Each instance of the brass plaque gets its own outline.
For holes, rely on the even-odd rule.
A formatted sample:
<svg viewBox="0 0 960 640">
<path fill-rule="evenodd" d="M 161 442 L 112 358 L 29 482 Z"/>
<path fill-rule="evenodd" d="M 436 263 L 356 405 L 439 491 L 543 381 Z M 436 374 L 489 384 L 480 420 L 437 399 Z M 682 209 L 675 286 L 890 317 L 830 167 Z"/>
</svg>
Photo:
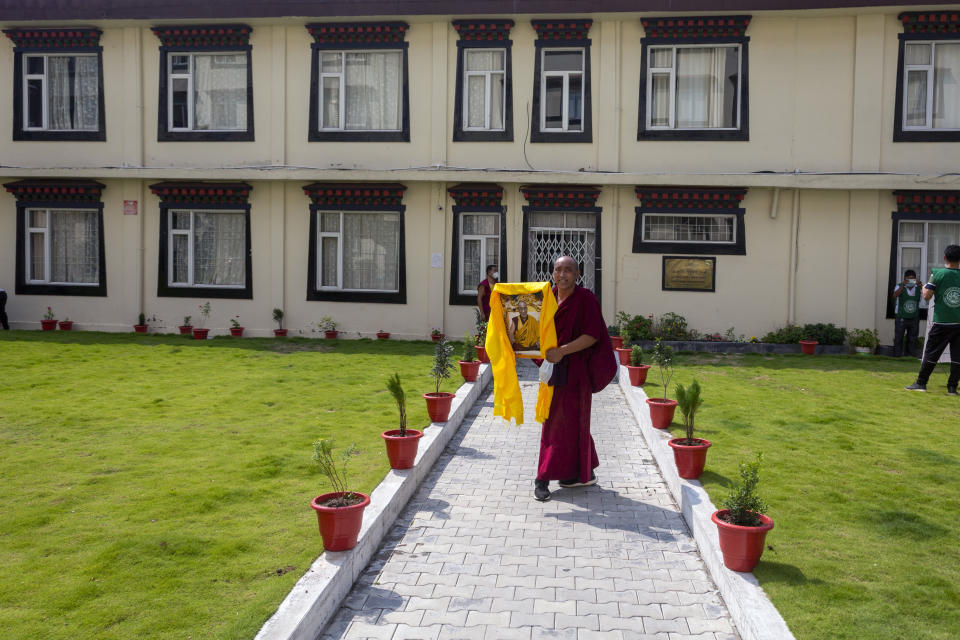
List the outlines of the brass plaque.
<svg viewBox="0 0 960 640">
<path fill-rule="evenodd" d="M 691 257 L 663 256 L 662 289 L 667 290 L 696 291 L 715 291 L 716 257 Z"/>
</svg>

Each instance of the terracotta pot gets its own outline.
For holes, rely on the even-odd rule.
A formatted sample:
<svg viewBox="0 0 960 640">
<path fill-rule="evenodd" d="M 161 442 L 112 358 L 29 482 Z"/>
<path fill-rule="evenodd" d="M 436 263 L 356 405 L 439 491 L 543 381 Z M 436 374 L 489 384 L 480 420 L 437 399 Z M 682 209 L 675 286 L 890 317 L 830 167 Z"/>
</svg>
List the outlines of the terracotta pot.
<svg viewBox="0 0 960 640">
<path fill-rule="evenodd" d="M 646 380 L 648 370 L 650 369 L 650 365 L 640 365 L 638 366 L 626 365 L 630 380 L 632 386 L 642 386 Z"/>
<path fill-rule="evenodd" d="M 178 327 L 180 335 L 187 335 L 191 334 L 193 329 L 192 325 L 182 325 Z"/>
<path fill-rule="evenodd" d="M 56 329 L 57 325 L 57 320 L 50 320 L 42 319 L 41 321 L 42 331 L 51 331 Z"/>
<path fill-rule="evenodd" d="M 814 355 L 816 351 L 816 346 L 818 345 L 818 341 L 812 340 L 800 340 L 799 344 L 800 344 L 802 353 L 809 355 Z"/>
<path fill-rule="evenodd" d="M 385 340 L 389 339 L 391 333 L 387 332 L 377 332 L 376 334 L 377 338 L 381 340 Z"/>
<path fill-rule="evenodd" d="M 59 322 L 59 329 L 65 331 L 70 331 L 73 325 L 73 321 L 66 320 Z"/>
<path fill-rule="evenodd" d="M 408 469 L 414 466 L 414 462 L 417 456 L 419 439 L 424 435 L 420 430 L 406 429 L 406 436 L 400 437 L 400 429 L 384 431 L 381 435 L 385 441 L 388 458 L 392 469 Z"/>
<path fill-rule="evenodd" d="M 623 348 L 623 336 L 610 336 L 611 343 L 614 348 Z"/>
<path fill-rule="evenodd" d="M 458 361 L 463 378 L 465 382 L 475 382 L 477 378 L 479 369 L 481 363 L 478 359 L 473 361 Z"/>
<path fill-rule="evenodd" d="M 630 361 L 630 356 L 632 349 L 630 348 L 618 347 L 620 348 L 614 348 L 618 356 L 620 365 L 628 365 Z"/>
<path fill-rule="evenodd" d="M 144 324 L 145 325 L 140 325 L 138 324 L 133 326 L 136 333 L 147 333 L 148 331 L 148 325 Z"/>
<path fill-rule="evenodd" d="M 319 530 L 322 537 L 325 550 L 330 551 L 344 551 L 353 548 L 356 544 L 362 524 L 364 510 L 370 503 L 370 498 L 365 494 L 353 492 L 363 499 L 359 504 L 345 507 L 326 507 L 321 504 L 329 499 L 339 497 L 342 493 L 334 492 L 315 497 L 309 505 L 317 512 Z"/>
<path fill-rule="evenodd" d="M 244 329 L 244 327 L 231 327 L 230 330 L 231 336 L 238 337 L 242 336 Z"/>
<path fill-rule="evenodd" d="M 434 334 L 431 334 L 431 338 L 433 342 L 438 342 L 446 336 L 442 333 L 438 335 Z"/>
<path fill-rule="evenodd" d="M 426 401 L 429 416 L 432 422 L 446 422 L 448 419 L 454 394 L 446 392 L 440 392 L 439 394 L 435 393 L 422 394 Z"/>
<path fill-rule="evenodd" d="M 274 329 L 273 332 L 276 338 L 277 337 L 286 337 L 287 335 L 287 329 Z"/>
<path fill-rule="evenodd" d="M 194 339 L 199 340 L 203 340 L 207 339 L 208 334 L 209 330 L 208 328 L 193 328 L 192 332 Z"/>
<path fill-rule="evenodd" d="M 677 404 L 676 401 L 665 398 L 649 398 L 645 401 L 648 405 L 653 428 L 666 429 L 672 422 Z"/>
<path fill-rule="evenodd" d="M 477 352 L 477 356 L 480 362 L 487 364 L 490 362 L 488 357 L 484 346 L 479 346 L 479 345 L 475 347 Z"/>
<path fill-rule="evenodd" d="M 673 450 L 674 458 L 678 473 L 681 478 L 690 479 L 697 479 L 701 474 L 705 465 L 707 450 L 712 444 L 709 440 L 699 439 L 702 444 L 694 445 L 690 445 L 680 444 L 687 439 L 684 437 L 669 440 L 668 444 Z"/>
<path fill-rule="evenodd" d="M 338 335 L 338 331 L 336 330 L 332 330 L 334 331 L 324 331 L 325 337 L 325 339 L 336 339 Z"/>
<path fill-rule="evenodd" d="M 755 527 L 749 527 L 730 524 L 722 520 L 720 516 L 727 514 L 728 510 L 718 510 L 713 513 L 711 518 L 718 528 L 719 543 L 725 566 L 733 571 L 744 572 L 752 571 L 759 561 L 764 549 L 766 533 L 774 527 L 774 522 L 767 515 L 760 515 L 763 525 Z"/>
</svg>

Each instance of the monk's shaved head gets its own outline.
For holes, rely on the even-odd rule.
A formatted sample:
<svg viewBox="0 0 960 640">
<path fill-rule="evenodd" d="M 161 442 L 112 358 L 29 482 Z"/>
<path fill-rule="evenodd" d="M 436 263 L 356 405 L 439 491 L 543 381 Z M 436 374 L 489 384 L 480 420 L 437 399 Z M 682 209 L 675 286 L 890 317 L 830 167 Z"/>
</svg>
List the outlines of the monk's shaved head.
<svg viewBox="0 0 960 640">
<path fill-rule="evenodd" d="M 556 259 L 554 265 L 554 269 L 562 265 L 571 267 L 579 273 L 579 267 L 576 261 L 572 257 L 564 255 Z"/>
</svg>

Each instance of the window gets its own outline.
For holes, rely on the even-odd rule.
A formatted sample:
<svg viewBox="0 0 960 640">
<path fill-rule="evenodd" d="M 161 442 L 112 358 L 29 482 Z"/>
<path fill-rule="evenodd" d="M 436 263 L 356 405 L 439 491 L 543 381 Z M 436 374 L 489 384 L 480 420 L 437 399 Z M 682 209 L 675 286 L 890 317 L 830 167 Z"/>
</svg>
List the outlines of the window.
<svg viewBox="0 0 960 640">
<path fill-rule="evenodd" d="M 711 18 L 657 18 L 643 21 L 647 36 L 642 39 L 640 104 L 638 139 L 711 140 L 748 140 L 747 83 L 747 38 L 743 34 L 749 21 L 749 15 Z"/>
<path fill-rule="evenodd" d="M 175 28 L 153 28 L 163 44 L 160 48 L 161 64 L 160 99 L 158 130 L 158 141 L 250 141 L 254 140 L 251 49 L 248 43 L 250 28 L 243 25 L 230 25 L 221 27 Z"/>
<path fill-rule="evenodd" d="M 688 215 L 643 213 L 642 217 L 643 231 L 643 239 L 647 242 L 663 241 L 668 242 L 679 242 L 716 243 L 733 244 L 736 239 L 736 215 L 717 216 L 692 214 Z"/>
<path fill-rule="evenodd" d="M 504 131 L 505 115 L 506 49 L 493 49 L 491 50 L 469 50 L 464 52 L 465 65 L 464 78 L 464 99 L 462 107 L 466 115 L 464 129 L 468 131 Z"/>
<path fill-rule="evenodd" d="M 896 97 L 894 119 L 894 142 L 960 142 L 960 24 L 956 10 L 948 11 L 905 12 L 897 15 L 903 26 L 903 33 L 899 34 L 899 46 Z"/>
<path fill-rule="evenodd" d="M 943 268 L 943 252 L 947 245 L 960 244 L 960 221 L 929 221 L 899 220 L 898 239 L 897 273 L 902 274 L 908 269 L 913 269 L 924 283 L 929 281 L 933 268 Z"/>
<path fill-rule="evenodd" d="M 531 142 L 592 142 L 590 71 L 590 41 L 586 36 L 592 21 L 535 21 L 533 23 L 539 37 L 536 43 L 535 78 L 533 101 L 533 124 L 531 135 Z"/>
<path fill-rule="evenodd" d="M 744 212 L 740 205 L 746 193 L 746 189 L 728 188 L 677 188 L 636 187 L 636 193 L 641 205 L 636 208 L 633 253 L 677 253 L 690 255 L 704 253 L 742 255 L 746 254 Z"/>
<path fill-rule="evenodd" d="M 407 68 L 407 45 L 403 40 L 407 25 L 403 23 L 378 23 L 346 24 L 307 24 L 308 30 L 314 38 L 312 66 L 312 90 L 310 98 L 310 122 L 309 141 L 409 141 L 409 126 Z"/>
<path fill-rule="evenodd" d="M 171 210 L 169 214 L 168 273 L 168 286 L 173 287 L 226 287 L 241 288 L 245 286 L 246 264 L 246 225 L 244 212 Z"/>
<path fill-rule="evenodd" d="M 508 35 L 514 24 L 512 20 L 456 20 L 452 24 L 459 34 L 454 116 L 453 141 L 513 141 L 513 132 L 511 59 L 512 43 Z"/>
<path fill-rule="evenodd" d="M 14 30 L 5 31 L 16 44 L 14 66 L 14 140 L 67 140 L 90 141 L 105 140 L 102 69 L 99 41 L 100 31 L 91 29 L 69 30 Z"/>
<path fill-rule="evenodd" d="M 490 183 L 463 183 L 447 189 L 456 204 L 453 208 L 449 304 L 454 305 L 475 306 L 477 302 L 477 287 L 486 277 L 486 267 L 491 264 L 496 266 L 500 273 L 500 280 L 506 282 L 505 209 L 502 205 L 503 190 L 499 185 Z"/>
<path fill-rule="evenodd" d="M 465 213 L 460 216 L 461 263 L 459 291 L 463 294 L 468 295 L 476 292 L 477 286 L 486 276 L 486 265 L 500 265 L 500 215 L 493 213 L 482 214 L 474 213 Z"/>
</svg>

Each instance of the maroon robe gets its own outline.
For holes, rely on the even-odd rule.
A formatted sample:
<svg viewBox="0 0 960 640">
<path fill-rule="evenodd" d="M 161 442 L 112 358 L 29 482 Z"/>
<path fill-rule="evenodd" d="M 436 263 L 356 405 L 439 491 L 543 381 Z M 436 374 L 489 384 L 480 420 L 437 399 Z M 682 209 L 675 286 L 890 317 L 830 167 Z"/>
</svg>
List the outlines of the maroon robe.
<svg viewBox="0 0 960 640">
<path fill-rule="evenodd" d="M 483 286 L 483 293 L 481 295 L 482 312 L 485 320 L 489 320 L 490 312 L 490 300 L 492 291 L 492 287 L 486 277 L 482 282 L 478 284 L 478 290 Z"/>
<path fill-rule="evenodd" d="M 578 286 L 560 305 L 554 319 L 559 347 L 585 334 L 595 337 L 597 341 L 592 347 L 563 357 L 567 364 L 567 377 L 565 386 L 555 387 L 548 418 L 543 424 L 537 476 L 538 480 L 563 480 L 577 478 L 582 482 L 589 480 L 593 469 L 600 465 L 590 430 L 590 419 L 592 392 L 589 369 L 591 358 L 597 349 L 612 349 L 599 302 L 591 291 Z"/>
</svg>

